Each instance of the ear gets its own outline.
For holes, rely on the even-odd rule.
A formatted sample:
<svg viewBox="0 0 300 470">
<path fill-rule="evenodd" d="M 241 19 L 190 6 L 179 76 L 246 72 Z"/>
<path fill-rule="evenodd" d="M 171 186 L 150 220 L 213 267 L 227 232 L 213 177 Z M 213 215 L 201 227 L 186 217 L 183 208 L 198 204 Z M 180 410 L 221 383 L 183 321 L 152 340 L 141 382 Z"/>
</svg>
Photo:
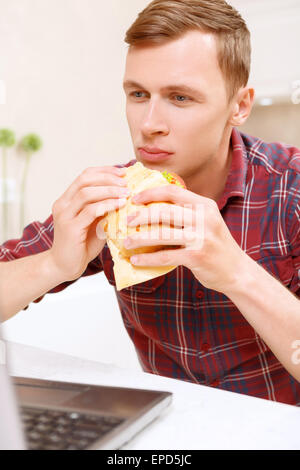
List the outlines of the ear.
<svg viewBox="0 0 300 470">
<path fill-rule="evenodd" d="M 253 88 L 245 87 L 239 90 L 234 100 L 233 109 L 229 122 L 232 126 L 239 126 L 243 125 L 246 121 L 251 112 L 254 102 L 255 95 L 255 91 Z"/>
</svg>

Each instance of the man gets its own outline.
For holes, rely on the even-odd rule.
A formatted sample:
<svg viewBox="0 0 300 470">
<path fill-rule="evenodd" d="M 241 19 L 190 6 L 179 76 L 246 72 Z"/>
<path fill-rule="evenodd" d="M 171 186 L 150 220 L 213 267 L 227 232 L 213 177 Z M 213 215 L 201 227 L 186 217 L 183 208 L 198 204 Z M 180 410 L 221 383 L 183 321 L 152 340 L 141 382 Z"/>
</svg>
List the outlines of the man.
<svg viewBox="0 0 300 470">
<path fill-rule="evenodd" d="M 290 404 L 300 404 L 300 366 L 293 353 L 300 337 L 300 162 L 298 149 L 280 144 L 267 144 L 256 138 L 239 133 L 236 127 L 242 125 L 250 114 L 254 98 L 254 90 L 247 86 L 249 74 L 251 49 L 249 32 L 238 12 L 222 0 L 155 0 L 143 11 L 127 33 L 126 40 L 129 46 L 124 82 L 127 104 L 127 117 L 137 159 L 150 168 L 177 172 L 184 180 L 188 189 L 164 187 L 142 193 L 136 198 L 137 216 L 130 222 L 135 226 L 146 222 L 149 210 L 138 205 L 154 201 L 173 202 L 179 216 L 189 207 L 184 227 L 173 227 L 180 239 L 180 248 L 141 255 L 130 261 L 138 265 L 178 265 L 177 269 L 164 276 L 116 292 L 124 322 L 145 371 Z M 22 239 L 5 242 L 0 249 L 0 263 L 1 285 L 1 306 L 4 318 L 9 318 L 33 301 L 38 301 L 48 292 L 58 292 L 80 277 L 104 271 L 109 282 L 115 286 L 110 252 L 98 232 L 99 217 L 123 204 L 128 192 L 123 179 L 124 168 L 104 167 L 85 170 L 53 205 L 52 214 L 43 224 L 36 222 L 25 228 Z M 193 243 L 198 234 L 193 222 L 200 210 L 203 215 L 203 235 L 201 246 Z M 146 244 L 137 235 L 127 242 L 131 248 Z M 172 244 L 172 240 L 154 240 L 151 236 L 147 244 Z M 156 223 L 169 215 L 162 204 Z"/>
</svg>

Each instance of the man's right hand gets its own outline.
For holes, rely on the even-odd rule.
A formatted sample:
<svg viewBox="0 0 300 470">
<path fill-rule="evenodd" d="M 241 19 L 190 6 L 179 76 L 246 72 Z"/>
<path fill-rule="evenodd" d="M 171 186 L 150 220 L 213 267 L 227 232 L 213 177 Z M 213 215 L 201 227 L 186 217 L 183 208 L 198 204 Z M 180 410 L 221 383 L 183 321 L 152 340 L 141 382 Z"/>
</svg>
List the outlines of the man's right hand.
<svg viewBox="0 0 300 470">
<path fill-rule="evenodd" d="M 52 211 L 54 226 L 54 237 L 53 244 L 48 254 L 52 264 L 64 281 L 75 280 L 79 278 L 86 269 L 87 265 L 101 252 L 105 244 L 105 238 L 97 236 L 97 226 L 102 217 L 107 213 L 115 210 L 125 205 L 129 192 L 124 177 L 126 169 L 113 167 L 99 167 L 87 169 L 76 179 L 59 199 L 53 204 Z"/>
</svg>

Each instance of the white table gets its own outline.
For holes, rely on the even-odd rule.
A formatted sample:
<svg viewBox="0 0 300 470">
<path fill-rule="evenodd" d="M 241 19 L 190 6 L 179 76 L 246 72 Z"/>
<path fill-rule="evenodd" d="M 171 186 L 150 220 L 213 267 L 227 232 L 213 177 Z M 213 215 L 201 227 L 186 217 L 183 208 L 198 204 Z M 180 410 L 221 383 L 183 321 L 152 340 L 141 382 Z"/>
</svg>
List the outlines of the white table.
<svg viewBox="0 0 300 470">
<path fill-rule="evenodd" d="M 299 425 L 300 421 L 300 408 L 234 393 L 141 372 L 129 370 L 111 365 L 100 363 L 15 343 L 7 342 L 9 370 L 12 375 L 28 377 L 94 384 L 154 389 L 173 392 L 173 403 L 162 415 L 122 448 L 126 450 L 167 450 L 228 449 L 300 449 Z"/>
</svg>

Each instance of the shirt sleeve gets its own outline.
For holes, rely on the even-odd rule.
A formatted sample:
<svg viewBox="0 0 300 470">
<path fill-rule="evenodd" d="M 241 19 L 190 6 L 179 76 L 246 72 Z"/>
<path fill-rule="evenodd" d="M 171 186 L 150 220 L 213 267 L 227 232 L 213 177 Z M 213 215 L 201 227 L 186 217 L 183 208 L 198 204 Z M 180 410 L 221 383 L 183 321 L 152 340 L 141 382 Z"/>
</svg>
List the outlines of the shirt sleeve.
<svg viewBox="0 0 300 470">
<path fill-rule="evenodd" d="M 54 231 L 53 216 L 51 215 L 42 223 L 38 221 L 32 223 L 24 228 L 21 239 L 14 239 L 7 241 L 0 246 L 0 262 L 7 262 L 43 252 L 51 248 L 54 236 Z M 97 273 L 103 270 L 102 264 L 99 257 L 90 262 L 81 277 L 89 276 Z M 77 280 L 64 282 L 46 293 L 56 293 L 61 291 Z M 40 302 L 46 294 L 34 300 L 33 302 L 36 303 Z M 23 309 L 26 310 L 28 306 Z"/>
<path fill-rule="evenodd" d="M 292 212 L 292 220 L 290 228 L 290 234 L 289 238 L 292 255 L 292 259 L 294 268 L 294 274 L 290 286 L 290 290 L 296 294 L 300 299 L 300 199 Z"/>
</svg>

